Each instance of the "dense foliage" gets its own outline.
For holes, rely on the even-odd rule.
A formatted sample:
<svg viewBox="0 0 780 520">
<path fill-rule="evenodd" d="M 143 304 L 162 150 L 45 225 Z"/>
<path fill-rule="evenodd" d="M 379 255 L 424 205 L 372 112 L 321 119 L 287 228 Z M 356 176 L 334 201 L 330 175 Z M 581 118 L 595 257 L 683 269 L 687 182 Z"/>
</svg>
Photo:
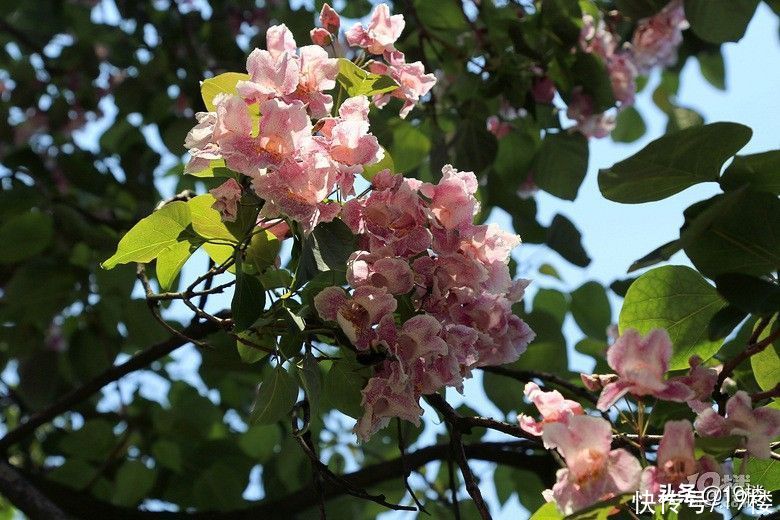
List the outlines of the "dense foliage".
<svg viewBox="0 0 780 520">
<path fill-rule="evenodd" d="M 753 132 L 737 122 L 710 122 L 676 101 L 680 70 L 692 59 L 713 87 L 725 89 L 721 44 L 742 39 L 759 0 L 688 0 L 396 1 L 391 7 L 353 0 L 330 6 L 315 2 L 73 0 L 6 3 L 0 6 L 0 109 L 8 123 L 0 129 L 0 396 L 1 404 L 0 516 L 19 509 L 32 518 L 277 517 L 373 517 L 390 509 L 429 512 L 433 517 L 488 518 L 514 494 L 534 518 L 626 516 L 635 490 L 653 495 L 704 473 L 724 478 L 744 474 L 777 497 L 780 479 L 776 438 L 780 435 L 780 200 L 780 151 L 738 156 Z M 537 219 L 536 193 L 574 201 L 586 174 L 590 139 L 636 142 L 647 130 L 633 99 L 653 74 L 661 77 L 651 97 L 669 119 L 664 136 L 597 175 L 602 197 L 623 204 L 653 203 L 700 183 L 718 183 L 722 193 L 687 208 L 680 234 L 638 260 L 608 288 L 592 280 L 567 292 L 533 286 L 556 277 L 555 262 L 585 268 L 591 260 L 574 222 L 558 213 L 547 226 Z M 481 417 L 467 404 L 454 409 L 443 397 L 474 377 L 502 416 Z M 595 362 L 594 374 L 571 370 L 562 328 L 570 315 L 586 338 L 571 346 Z M 552 261 L 530 271 L 510 257 L 520 242 L 547 246 Z M 488 221 L 495 210 L 510 214 L 514 232 Z M 662 264 L 682 250 L 693 267 Z M 612 315 L 611 297 L 623 299 L 618 317 Z M 496 463 L 476 475 L 474 460 Z M 494 488 L 499 502 L 482 499 L 487 487 Z"/>
</svg>

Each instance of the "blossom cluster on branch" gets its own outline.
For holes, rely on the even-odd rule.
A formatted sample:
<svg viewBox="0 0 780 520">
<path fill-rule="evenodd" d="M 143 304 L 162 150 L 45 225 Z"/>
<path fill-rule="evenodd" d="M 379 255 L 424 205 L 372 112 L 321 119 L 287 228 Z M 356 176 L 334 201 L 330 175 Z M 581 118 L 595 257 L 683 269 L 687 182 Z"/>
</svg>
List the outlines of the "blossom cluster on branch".
<svg viewBox="0 0 780 520">
<path fill-rule="evenodd" d="M 744 390 L 737 391 L 727 402 L 723 415 L 712 407 L 712 396 L 718 380 L 718 369 L 704 367 L 698 357 L 691 357 L 689 374 L 666 379 L 672 352 L 672 342 L 664 329 L 653 330 L 645 338 L 630 328 L 607 350 L 607 361 L 614 374 L 600 375 L 581 374 L 583 383 L 590 391 L 601 391 L 596 408 L 602 412 L 610 411 L 622 398 L 630 396 L 636 400 L 637 419 L 632 425 L 637 429 L 637 448 L 644 464 L 624 448 L 612 449 L 613 426 L 606 418 L 586 415 L 580 403 L 566 399 L 558 391 L 544 392 L 534 383 L 526 384 L 525 395 L 539 410 L 543 420 L 537 421 L 525 414 L 518 417 L 519 427 L 533 435 L 540 436 L 546 448 L 557 450 L 567 465 L 557 473 L 557 483 L 544 493 L 545 500 L 554 501 L 562 513 L 570 514 L 622 494 L 638 491 L 657 498 L 663 485 L 678 489 L 681 484 L 706 485 L 698 476 L 704 474 L 721 475 L 729 469 L 711 455 L 696 456 L 694 429 L 702 439 L 735 436 L 738 440 L 736 446 L 755 458 L 767 459 L 771 457 L 770 442 L 780 434 L 780 410 L 766 406 L 754 409 L 750 397 Z M 698 415 L 693 424 L 688 420 L 670 420 L 665 423 L 654 464 L 647 463 L 642 439 L 647 425 L 643 416 L 648 399 L 686 403 Z M 620 410 L 620 414 L 633 412 L 630 406 Z"/>
</svg>

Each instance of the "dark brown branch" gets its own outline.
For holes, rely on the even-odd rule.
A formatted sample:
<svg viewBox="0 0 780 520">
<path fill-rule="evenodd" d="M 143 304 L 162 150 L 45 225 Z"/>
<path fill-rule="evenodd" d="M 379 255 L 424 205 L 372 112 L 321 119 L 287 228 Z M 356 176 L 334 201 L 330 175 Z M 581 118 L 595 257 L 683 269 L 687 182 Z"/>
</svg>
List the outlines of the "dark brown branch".
<svg viewBox="0 0 780 520">
<path fill-rule="evenodd" d="M 22 476 L 18 471 L 5 461 L 0 460 L 0 495 L 4 496 L 17 508 L 33 520 L 41 519 L 52 520 L 65 520 L 69 517 L 48 498 Z"/>
<path fill-rule="evenodd" d="M 322 495 L 326 500 L 345 495 L 342 488 L 326 481 L 321 492 L 312 483 L 297 491 L 277 499 L 260 502 L 246 509 L 224 512 L 154 512 L 118 507 L 94 498 L 91 494 L 77 491 L 39 477 L 30 477 L 32 481 L 54 502 L 67 513 L 80 518 L 110 518 L 114 520 L 186 519 L 221 520 L 255 520 L 259 518 L 286 519 L 317 505 Z M 528 454 L 526 441 L 505 442 L 483 442 L 464 446 L 465 456 L 470 460 L 480 460 L 535 471 L 546 485 L 554 483 L 557 466 L 548 452 Z M 353 486 L 366 489 L 391 479 L 401 477 L 406 468 L 417 469 L 431 462 L 451 460 L 450 444 L 438 444 L 407 453 L 403 460 L 399 457 L 369 466 L 341 477 Z"/>
<path fill-rule="evenodd" d="M 467 490 L 473 501 L 483 520 L 490 520 L 492 517 L 483 498 L 476 479 L 468 463 L 463 444 L 461 430 L 454 426 L 451 431 L 451 447 L 452 453 L 463 475 Z"/>
<path fill-rule="evenodd" d="M 197 340 L 219 330 L 214 324 L 207 322 L 192 325 L 182 330 L 183 337 L 176 336 L 152 346 L 145 350 L 140 352 L 121 365 L 116 365 L 106 370 L 81 386 L 76 388 L 45 409 L 37 413 L 6 434 L 0 441 L 0 454 L 6 453 L 9 447 L 19 442 L 34 432 L 35 429 L 67 411 L 71 410 L 74 406 L 90 397 L 108 384 L 118 380 L 125 375 L 148 366 L 153 362 L 164 357 L 180 347 L 190 342 L 190 338 Z M 222 311 L 219 315 L 227 316 L 227 311 Z"/>
<path fill-rule="evenodd" d="M 753 403 L 766 399 L 775 398 L 780 397 L 780 383 L 777 383 L 773 388 L 766 391 L 753 393 L 750 397 Z"/>
</svg>

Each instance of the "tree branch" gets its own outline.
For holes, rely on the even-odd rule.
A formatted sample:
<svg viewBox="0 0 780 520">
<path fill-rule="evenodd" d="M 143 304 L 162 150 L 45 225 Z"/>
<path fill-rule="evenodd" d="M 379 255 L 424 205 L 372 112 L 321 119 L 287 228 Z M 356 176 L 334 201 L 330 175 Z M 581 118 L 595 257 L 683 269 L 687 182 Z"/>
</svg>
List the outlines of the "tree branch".
<svg viewBox="0 0 780 520">
<path fill-rule="evenodd" d="M 20 474 L 7 462 L 0 460 L 0 495 L 5 497 L 18 509 L 34 520 L 38 519 L 55 520 L 68 520 L 66 514 Z"/>
<path fill-rule="evenodd" d="M 114 520 L 183 520 L 187 519 L 204 520 L 255 520 L 259 518 L 288 519 L 312 507 L 316 507 L 322 496 L 326 501 L 344 495 L 346 491 L 342 487 L 326 481 L 322 483 L 322 489 L 318 490 L 313 483 L 288 495 L 271 500 L 262 501 L 245 509 L 222 512 L 155 512 L 119 507 L 100 500 L 85 492 L 77 491 L 39 476 L 30 475 L 29 479 L 65 512 L 79 518 L 110 518 Z M 463 445 L 465 456 L 470 460 L 480 460 L 535 471 L 546 485 L 554 483 L 557 464 L 548 452 L 528 454 L 526 441 L 511 441 L 506 442 L 486 442 Z M 352 486 L 366 489 L 393 478 L 401 478 L 406 469 L 417 469 L 431 462 L 439 460 L 452 460 L 450 443 L 428 446 L 406 454 L 403 458 L 399 457 L 375 464 L 342 476 Z"/>
<path fill-rule="evenodd" d="M 493 373 L 507 377 L 512 378 L 521 382 L 528 382 L 534 379 L 539 379 L 543 381 L 554 385 L 566 390 L 571 394 L 577 397 L 584 399 L 593 404 L 597 404 L 597 398 L 586 389 L 570 382 L 554 374 L 544 372 L 515 370 L 499 366 L 480 367 L 483 371 Z"/>
<path fill-rule="evenodd" d="M 138 353 L 121 365 L 112 366 L 83 385 L 76 388 L 48 407 L 35 414 L 5 435 L 0 441 L 0 454 L 5 454 L 9 448 L 34 432 L 36 428 L 52 420 L 61 414 L 72 409 L 75 405 L 87 399 L 109 383 L 116 381 L 127 374 L 146 367 L 153 362 L 164 357 L 180 347 L 190 342 L 190 338 L 197 340 L 217 331 L 218 327 L 210 322 L 192 324 L 181 332 L 185 337 L 174 336 L 145 350 Z M 218 315 L 227 315 L 227 311 L 221 311 Z"/>
</svg>

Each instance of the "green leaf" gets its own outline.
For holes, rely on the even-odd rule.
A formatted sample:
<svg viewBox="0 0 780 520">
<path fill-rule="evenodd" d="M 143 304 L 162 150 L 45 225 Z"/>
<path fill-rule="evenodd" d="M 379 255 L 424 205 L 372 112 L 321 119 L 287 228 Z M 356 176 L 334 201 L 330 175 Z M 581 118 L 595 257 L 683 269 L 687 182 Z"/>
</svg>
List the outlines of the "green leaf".
<svg viewBox="0 0 780 520">
<path fill-rule="evenodd" d="M 363 95 L 370 96 L 391 92 L 399 87 L 394 80 L 388 76 L 371 73 L 367 72 L 349 60 L 342 58 L 338 58 L 338 74 L 336 78 L 337 82 L 346 90 L 350 97 Z"/>
<path fill-rule="evenodd" d="M 682 245 L 679 240 L 673 240 L 661 246 L 660 246 L 643 257 L 635 261 L 629 268 L 627 272 L 631 273 L 636 270 L 651 266 L 661 262 L 669 260 L 673 255 L 682 249 Z"/>
<path fill-rule="evenodd" d="M 455 152 L 455 163 L 460 170 L 479 172 L 486 168 L 495 161 L 498 149 L 498 144 L 494 136 L 488 132 L 483 122 L 472 116 L 459 121 L 453 145 Z M 398 152 L 393 155 L 398 162 Z M 517 180 L 521 182 L 522 178 Z"/>
<path fill-rule="evenodd" d="M 533 168 L 534 174 L 534 181 L 539 188 L 557 197 L 567 200 L 574 200 L 587 171 L 589 153 L 587 139 L 579 133 L 562 133 L 548 134 L 544 139 L 536 157 Z"/>
<path fill-rule="evenodd" d="M 717 277 L 715 281 L 718 292 L 729 302 L 746 313 L 762 316 L 768 316 L 780 310 L 780 286 L 762 279 L 739 273 L 729 273 Z"/>
<path fill-rule="evenodd" d="M 731 305 L 727 305 L 721 309 L 713 316 L 708 325 L 708 339 L 713 340 L 722 339 L 726 337 L 747 317 L 747 313 Z"/>
<path fill-rule="evenodd" d="M 122 465 L 117 472 L 114 484 L 114 493 L 112 501 L 115 505 L 127 507 L 134 507 L 140 501 L 145 498 L 153 486 L 156 478 L 156 471 L 145 466 L 141 461 L 135 460 L 127 460 Z"/>
<path fill-rule="evenodd" d="M 565 295 L 558 290 L 542 288 L 538 290 L 533 299 L 533 311 L 543 311 L 555 317 L 561 325 L 562 325 L 569 307 L 569 303 Z"/>
<path fill-rule="evenodd" d="M 384 155 L 381 160 L 373 164 L 368 165 L 364 165 L 363 169 L 362 176 L 370 182 L 376 174 L 386 169 L 390 170 L 392 172 L 396 171 L 394 162 L 392 157 L 388 151 L 381 146 Z"/>
<path fill-rule="evenodd" d="M 775 341 L 762 351 L 750 357 L 754 376 L 756 381 L 761 389 L 767 391 L 773 389 L 780 381 L 780 357 L 778 354 L 779 341 Z M 780 327 L 780 323 L 775 317 L 770 324 L 765 329 L 759 337 L 759 341 L 763 340 Z"/>
<path fill-rule="evenodd" d="M 596 282 L 590 280 L 571 293 L 571 310 L 573 318 L 580 328 L 587 336 L 603 340 L 607 339 L 607 329 L 611 323 L 611 307 L 604 287 Z"/>
<path fill-rule="evenodd" d="M 582 52 L 577 52 L 571 71 L 575 79 L 575 84 L 583 86 L 584 90 L 593 100 L 595 112 L 603 112 L 609 109 L 615 105 L 615 100 L 609 74 L 603 61 L 593 54 Z M 581 134 L 569 134 L 572 135 L 577 135 L 581 136 Z"/>
<path fill-rule="evenodd" d="M 252 424 L 266 425 L 275 423 L 288 414 L 296 402 L 299 388 L 294 378 L 281 366 L 277 366 L 263 379 L 258 392 L 252 412 L 251 419 Z"/>
<path fill-rule="evenodd" d="M 756 192 L 743 188 L 691 206 L 684 212 L 686 222 L 681 231 L 680 236 L 685 252 L 699 271 L 711 278 L 722 274 L 736 272 L 759 276 L 768 274 L 780 268 L 780 201 L 775 195 L 764 192 Z"/>
<path fill-rule="evenodd" d="M 111 269 L 117 265 L 131 262 L 148 263 L 168 248 L 174 247 L 181 241 L 179 237 L 191 222 L 190 209 L 186 202 L 175 201 L 165 205 L 140 221 L 122 237 L 118 245 L 116 253 L 101 264 L 104 269 Z"/>
<path fill-rule="evenodd" d="M 747 184 L 756 191 L 765 191 L 780 196 L 780 150 L 761 153 L 748 155 L 737 155 L 732 162 L 726 169 L 720 180 L 721 187 L 725 190 L 735 190 Z"/>
<path fill-rule="evenodd" d="M 152 444 L 151 451 L 156 463 L 173 471 L 178 473 L 183 469 L 181 448 L 179 444 L 173 440 L 161 439 Z"/>
<path fill-rule="evenodd" d="M 625 15 L 631 17 L 633 21 L 637 21 L 643 18 L 649 17 L 660 11 L 669 2 L 666 0 L 615 0 L 615 4 L 620 12 Z"/>
<path fill-rule="evenodd" d="M 343 221 L 338 219 L 331 222 L 319 224 L 303 241 L 301 257 L 296 275 L 296 289 L 319 273 L 326 271 L 345 271 L 348 258 L 355 249 L 354 243 L 355 238 L 352 232 Z"/>
<path fill-rule="evenodd" d="M 243 272 L 239 267 L 236 271 L 236 283 L 234 295 L 231 304 L 231 310 L 234 323 L 234 328 L 237 332 L 245 330 L 252 326 L 262 313 L 264 309 L 266 296 L 264 287 L 258 278 L 254 276 Z"/>
<path fill-rule="evenodd" d="M 748 25 L 757 7 L 759 0 L 685 0 L 684 8 L 686 17 L 690 23 L 692 31 L 701 39 L 712 43 L 735 42 L 740 40 L 744 35 Z"/>
<path fill-rule="evenodd" d="M 700 182 L 717 181 L 723 163 L 749 141 L 753 131 L 746 127 L 735 123 L 714 123 L 700 127 L 695 127 L 668 134 L 652 142 L 636 154 L 608 168 L 599 171 L 598 181 L 601 192 L 607 199 L 624 203 L 640 203 L 661 200 Z"/>
<path fill-rule="evenodd" d="M 528 314 L 520 316 L 535 333 L 536 337 L 525 352 L 515 364 L 518 369 L 533 370 L 555 373 L 565 373 L 568 369 L 568 360 L 565 340 L 560 324 L 556 318 L 546 312 L 536 310 Z"/>
<path fill-rule="evenodd" d="M 202 237 L 208 240 L 212 240 L 216 239 L 224 242 L 237 243 L 239 238 L 227 226 L 222 220 L 220 213 L 212 207 L 216 200 L 212 194 L 205 194 L 194 197 L 187 202 L 191 214 L 192 226 L 195 232 Z"/>
<path fill-rule="evenodd" d="M 721 460 L 733 454 L 736 449 L 742 447 L 744 440 L 743 436 L 733 435 L 728 435 L 719 437 L 696 437 L 695 442 L 696 454 L 697 458 L 705 454 L 711 455 Z"/>
<path fill-rule="evenodd" d="M 499 141 L 494 166 L 496 172 L 509 189 L 515 190 L 527 177 L 539 145 L 538 133 L 518 131 L 512 131 Z"/>
<path fill-rule="evenodd" d="M 53 224 L 51 216 L 37 211 L 29 211 L 9 218 L 0 225 L 0 264 L 6 264 L 15 263 L 42 253 L 50 245 L 53 234 Z"/>
<path fill-rule="evenodd" d="M 684 266 L 665 266 L 648 271 L 632 283 L 626 295 L 619 319 L 619 328 L 621 333 L 630 328 L 636 329 L 643 335 L 656 328 L 664 328 L 668 332 L 673 344 L 673 354 L 670 364 L 670 370 L 687 369 L 689 357 L 695 354 L 706 360 L 713 356 L 722 344 L 722 340 L 710 341 L 707 336 L 707 327 L 714 314 L 725 305 L 725 301 L 720 297 L 714 287 L 707 283 L 702 276 L 692 269 Z"/>
<path fill-rule="evenodd" d="M 588 265 L 591 260 L 588 256 L 581 243 L 581 234 L 570 220 L 559 214 L 554 217 L 547 233 L 546 243 L 549 247 L 557 252 L 564 258 L 576 266 L 584 267 Z"/>
<path fill-rule="evenodd" d="M 749 457 L 746 464 L 746 472 L 750 477 L 750 484 L 753 486 L 760 486 L 769 491 L 777 491 L 780 487 L 780 461 L 772 459 L 768 460 L 761 460 L 754 457 Z"/>
<path fill-rule="evenodd" d="M 194 504 L 198 509 L 203 511 L 228 510 L 239 508 L 243 502 L 242 495 L 247 485 L 248 475 L 238 470 L 229 463 L 220 461 L 215 463 L 207 469 L 201 472 L 194 481 L 187 482 L 191 487 Z"/>
<path fill-rule="evenodd" d="M 253 330 L 245 330 L 237 333 L 236 346 L 239 356 L 243 362 L 250 364 L 255 363 L 269 354 L 267 352 L 253 345 L 266 347 L 271 350 L 276 347 L 276 340 L 275 336 L 263 335 L 257 333 Z"/>
<path fill-rule="evenodd" d="M 711 85 L 720 90 L 725 90 L 726 86 L 725 81 L 725 67 L 722 54 L 719 50 L 712 52 L 702 52 L 696 55 L 698 61 L 701 74 Z"/>
<path fill-rule="evenodd" d="M 302 369 L 297 371 L 306 396 L 309 402 L 312 416 L 319 416 L 320 401 L 322 390 L 322 375 L 316 359 L 308 350 L 303 359 Z"/>
<path fill-rule="evenodd" d="M 613 141 L 623 143 L 631 143 L 641 138 L 646 132 L 646 125 L 640 113 L 633 106 L 629 106 L 620 111 L 616 119 L 616 125 L 611 134 Z"/>
<path fill-rule="evenodd" d="M 194 251 L 192 244 L 186 241 L 182 241 L 175 244 L 161 252 L 157 258 L 155 268 L 158 281 L 162 290 L 166 291 L 170 289 L 178 273 Z"/>
<path fill-rule="evenodd" d="M 112 426 L 108 421 L 100 419 L 95 419 L 86 422 L 81 428 L 65 436 L 60 443 L 60 447 L 64 453 L 76 457 L 95 462 L 102 462 L 110 453 L 114 448 L 117 442 Z"/>
<path fill-rule="evenodd" d="M 256 425 L 251 427 L 239 437 L 238 444 L 242 451 L 252 458 L 262 463 L 266 462 L 274 453 L 274 451 L 280 440 L 280 430 L 276 425 L 266 426 Z"/>
<path fill-rule="evenodd" d="M 281 242 L 274 234 L 267 230 L 262 230 L 254 233 L 248 246 L 245 252 L 245 261 L 254 267 L 259 274 L 275 264 L 278 255 L 281 247 Z"/>
<path fill-rule="evenodd" d="M 392 133 L 393 137 L 392 152 L 395 169 L 397 173 L 405 173 L 415 169 L 426 159 L 431 148 L 431 144 L 430 140 L 420 128 L 406 121 L 399 121 L 393 125 Z"/>
<path fill-rule="evenodd" d="M 239 81 L 246 81 L 250 79 L 249 74 L 243 73 L 227 72 L 201 82 L 201 94 L 205 105 L 208 111 L 215 111 L 216 108 L 213 102 L 214 98 L 220 93 L 224 93 L 232 95 L 236 95 L 236 86 Z"/>
<path fill-rule="evenodd" d="M 333 362 L 324 380 L 324 392 L 325 400 L 329 405 L 347 415 L 356 419 L 362 416 L 361 398 L 362 399 L 361 391 L 365 383 L 364 368 L 355 362 L 350 363 L 346 359 Z"/>
<path fill-rule="evenodd" d="M 564 516 L 557 508 L 556 504 L 553 502 L 548 502 L 541 507 L 531 516 L 529 520 L 562 520 Z"/>
</svg>

